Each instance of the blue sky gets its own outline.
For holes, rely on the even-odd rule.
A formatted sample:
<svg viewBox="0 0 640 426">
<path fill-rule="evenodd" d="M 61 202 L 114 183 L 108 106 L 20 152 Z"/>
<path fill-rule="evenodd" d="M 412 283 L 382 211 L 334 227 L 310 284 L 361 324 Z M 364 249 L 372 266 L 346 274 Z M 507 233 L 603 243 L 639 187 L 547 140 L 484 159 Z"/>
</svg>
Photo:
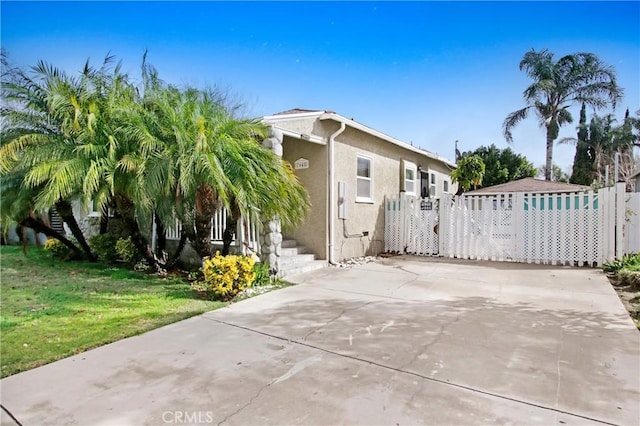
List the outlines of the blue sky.
<svg viewBox="0 0 640 426">
<path fill-rule="evenodd" d="M 148 49 L 150 62 L 158 68 L 161 77 L 173 83 L 206 86 L 218 85 L 228 89 L 246 104 L 246 115 L 257 117 L 297 107 L 332 110 L 402 140 L 453 159 L 455 139 L 462 151 L 493 143 L 506 148 L 500 127 L 507 113 L 523 107 L 522 92 L 530 82 L 517 66 L 526 50 L 547 48 L 559 56 L 580 51 L 592 52 L 617 70 L 619 84 L 625 88 L 625 96 L 615 114 L 621 119 L 627 106 L 633 113 L 640 108 L 640 2 L 251 2 L 19 2 L 1 1 L 1 43 L 15 64 L 26 66 L 42 59 L 72 72 L 81 69 L 87 57 L 97 64 L 109 51 L 123 61 L 124 69 L 137 77 L 143 52 Z M 538 165 L 544 164 L 544 132 L 533 117 L 516 128 L 512 148 Z M 554 161 L 567 170 L 573 161 L 573 146 L 556 146 Z M 576 136 L 573 123 L 562 129 L 561 136 Z"/>
</svg>

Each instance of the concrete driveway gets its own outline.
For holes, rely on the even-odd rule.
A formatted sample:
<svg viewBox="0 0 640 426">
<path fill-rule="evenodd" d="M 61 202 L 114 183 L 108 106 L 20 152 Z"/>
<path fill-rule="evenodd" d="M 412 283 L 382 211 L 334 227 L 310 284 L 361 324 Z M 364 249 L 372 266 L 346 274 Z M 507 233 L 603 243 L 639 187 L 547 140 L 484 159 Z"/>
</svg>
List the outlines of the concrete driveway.
<svg viewBox="0 0 640 426">
<path fill-rule="evenodd" d="M 246 424 L 456 424 L 612 424 L 631 425 L 640 423 L 640 335 L 604 275 L 599 270 L 405 257 L 396 257 L 350 269 L 325 269 L 297 277 L 299 285 L 268 294 L 1 380 L 2 423 L 13 424 L 9 412 L 22 425 L 68 424 L 79 425 Z"/>
</svg>

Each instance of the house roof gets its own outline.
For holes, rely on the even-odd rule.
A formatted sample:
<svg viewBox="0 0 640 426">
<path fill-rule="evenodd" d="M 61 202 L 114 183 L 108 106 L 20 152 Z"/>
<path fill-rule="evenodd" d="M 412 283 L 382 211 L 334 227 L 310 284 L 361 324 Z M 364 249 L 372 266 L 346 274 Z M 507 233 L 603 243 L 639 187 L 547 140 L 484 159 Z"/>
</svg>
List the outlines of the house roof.
<svg viewBox="0 0 640 426">
<path fill-rule="evenodd" d="M 411 145 L 383 133 L 349 118 L 340 115 L 330 110 L 313 110 L 298 108 L 293 109 L 277 113 L 270 116 L 263 117 L 263 121 L 274 125 L 278 122 L 293 119 L 302 119 L 316 116 L 318 120 L 332 120 L 340 123 L 344 123 L 348 126 L 374 136 L 405 149 L 442 162 L 454 170 L 456 164 L 447 159 L 425 149 Z M 310 140 L 317 143 L 319 138 L 315 135 L 304 135 L 306 139 L 312 138 Z M 279 130 L 286 130 L 281 128 Z M 291 132 L 284 132 L 287 134 Z"/>
<path fill-rule="evenodd" d="M 285 115 L 289 115 L 305 113 L 320 113 L 331 112 L 333 111 L 318 110 L 314 110 L 298 108 L 294 108 L 286 111 L 279 112 L 272 115 L 278 116 Z"/>
<path fill-rule="evenodd" d="M 517 180 L 467 192 L 464 194 L 473 195 L 478 195 L 511 192 L 574 192 L 587 190 L 591 188 L 588 186 L 552 181 L 543 180 L 532 178 L 525 178 Z"/>
</svg>

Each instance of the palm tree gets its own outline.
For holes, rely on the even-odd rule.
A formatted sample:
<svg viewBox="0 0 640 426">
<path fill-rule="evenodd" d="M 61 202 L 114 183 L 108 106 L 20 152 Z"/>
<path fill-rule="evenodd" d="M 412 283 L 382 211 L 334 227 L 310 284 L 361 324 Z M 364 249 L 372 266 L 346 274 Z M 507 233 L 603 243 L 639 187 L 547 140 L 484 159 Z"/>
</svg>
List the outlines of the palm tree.
<svg viewBox="0 0 640 426">
<path fill-rule="evenodd" d="M 144 192 L 142 183 L 148 176 L 144 155 L 152 155 L 141 150 L 123 128 L 138 97 L 136 89 L 120 71 L 120 65 L 112 67 L 112 57 L 108 56 L 100 68 L 93 68 L 87 63 L 78 77 L 73 77 L 46 63 L 40 62 L 27 73 L 17 69 L 3 86 L 4 109 L 3 144 L 0 150 L 0 173 L 5 174 L 15 170 L 24 170 L 23 185 L 38 190 L 33 201 L 36 212 L 55 207 L 90 260 L 95 258 L 73 214 L 71 203 L 76 200 L 87 206 L 91 201 L 104 213 L 110 205 L 114 207 L 137 248 L 153 266 L 155 261 L 147 249 L 146 239 L 141 231 L 136 214 L 151 205 L 152 194 Z"/>
<path fill-rule="evenodd" d="M 29 73 L 17 68 L 11 68 L 3 74 L 2 95 L 3 100 L 2 113 L 3 118 L 2 143 L 0 150 L 0 175 L 22 171 L 21 185 L 38 191 L 29 191 L 33 196 L 33 207 L 38 211 L 45 211 L 54 206 L 90 260 L 95 259 L 73 214 L 70 201 L 82 198 L 82 189 L 87 177 L 88 159 L 82 152 L 93 148 L 80 142 L 78 137 L 83 127 L 90 126 L 95 116 L 95 93 L 91 91 L 88 82 L 93 70 L 87 66 L 81 78 L 72 78 L 62 71 L 43 62 L 39 62 Z M 107 57 L 105 65 L 110 61 Z"/>
<path fill-rule="evenodd" d="M 71 77 L 58 69 L 41 62 L 28 73 L 16 69 L 6 74 L 3 67 L 2 144 L 0 148 L 0 175 L 18 174 L 33 207 L 22 211 L 26 215 L 56 206 L 89 258 L 93 256 L 72 213 L 71 202 L 77 200 L 85 204 L 92 200 L 103 213 L 109 206 L 115 209 L 137 249 L 153 267 L 161 264 L 151 251 L 145 235 L 153 219 L 164 228 L 174 227 L 176 217 L 181 223 L 183 233 L 203 257 L 211 254 L 210 236 L 212 216 L 222 205 L 233 212 L 233 217 L 280 216 L 285 224 L 298 223 L 309 208 L 308 196 L 287 165 L 257 142 L 266 136 L 266 128 L 256 121 L 238 119 L 233 116 L 233 108 L 226 107 L 224 96 L 213 90 L 180 89 L 163 83 L 153 68 L 143 63 L 143 82 L 142 93 L 120 71 L 120 67 L 111 68 L 109 56 L 101 68 L 95 69 L 87 64 L 79 77 Z"/>
<path fill-rule="evenodd" d="M 304 187 L 300 184 L 289 163 L 285 162 L 270 151 L 262 147 L 251 135 L 246 135 L 243 139 L 238 136 L 242 157 L 236 161 L 225 164 L 225 172 L 235 189 L 231 202 L 230 213 L 223 238 L 223 255 L 228 254 L 238 220 L 242 217 L 249 218 L 254 221 L 262 221 L 278 218 L 285 229 L 291 228 L 302 222 L 308 213 L 310 206 L 308 195 Z"/>
<path fill-rule="evenodd" d="M 527 118 L 531 109 L 536 113 L 540 126 L 546 128 L 546 153 L 545 180 L 551 180 L 553 156 L 553 145 L 558 136 L 560 127 L 565 124 L 573 122 L 572 116 L 568 109 L 575 103 L 583 103 L 596 109 L 605 107 L 610 104 L 615 108 L 616 103 L 622 96 L 624 90 L 617 85 L 615 72 L 613 68 L 604 64 L 596 55 L 583 52 L 567 55 L 554 62 L 553 54 L 545 49 L 538 52 L 534 50 L 525 53 L 519 66 L 534 82 L 522 92 L 527 106 L 508 115 L 503 124 L 503 132 L 507 142 L 513 142 L 512 129 L 521 121 Z"/>
<path fill-rule="evenodd" d="M 227 251 L 238 219 L 244 217 L 255 219 L 278 216 L 288 225 L 301 222 L 309 208 L 308 195 L 286 164 L 259 143 L 266 135 L 267 127 L 255 120 L 240 119 L 233 116 L 234 108 L 227 106 L 225 94 L 215 90 L 179 89 L 160 80 L 155 69 L 145 63 L 143 67 L 144 93 L 142 105 L 126 133 L 138 136 L 141 145 L 154 147 L 159 151 L 153 162 L 153 178 L 147 180 L 147 192 L 156 194 L 154 201 L 155 213 L 165 228 L 173 227 L 176 217 L 181 223 L 182 235 L 186 235 L 201 257 L 211 256 L 211 217 L 223 205 L 230 213 L 223 251 Z"/>
<path fill-rule="evenodd" d="M 594 114 L 589 125 L 587 142 L 594 152 L 594 170 L 598 182 L 606 186 L 611 182 L 606 182 L 607 168 L 612 179 L 620 179 L 626 182 L 629 191 L 633 186 L 631 177 L 635 170 L 635 161 L 633 155 L 633 150 L 638 137 L 633 133 L 633 118 L 629 116 L 628 109 L 622 124 L 616 125 L 616 119 L 610 114 L 603 117 Z M 616 157 L 618 155 L 618 176 L 614 176 Z"/>
<path fill-rule="evenodd" d="M 214 151 L 215 141 L 212 137 L 212 122 L 222 108 L 215 91 L 203 92 L 193 89 L 181 90 L 160 80 L 154 68 L 143 62 L 144 95 L 128 122 L 123 125 L 122 131 L 136 140 L 149 162 L 145 167 L 148 171 L 147 178 L 140 184 L 141 192 L 156 194 L 150 206 L 161 228 L 173 228 L 177 219 L 182 224 L 180 232 L 190 240 L 195 250 L 203 257 L 211 254 L 210 236 L 212 216 L 224 201 L 228 206 L 228 189 L 230 185 L 222 169 L 220 158 Z"/>
<path fill-rule="evenodd" d="M 3 175 L 0 181 L 0 196 L 2 200 L 0 204 L 0 221 L 5 227 L 14 222 L 19 226 L 31 228 L 37 233 L 42 233 L 48 237 L 57 239 L 63 243 L 70 251 L 73 258 L 81 258 L 84 252 L 71 241 L 57 231 L 51 228 L 50 224 L 42 218 L 46 216 L 43 212 L 36 211 L 33 202 L 39 189 L 33 189 L 23 184 L 24 176 L 24 172 L 15 170 L 7 174 Z M 3 234 L 7 229 L 2 229 Z"/>
</svg>

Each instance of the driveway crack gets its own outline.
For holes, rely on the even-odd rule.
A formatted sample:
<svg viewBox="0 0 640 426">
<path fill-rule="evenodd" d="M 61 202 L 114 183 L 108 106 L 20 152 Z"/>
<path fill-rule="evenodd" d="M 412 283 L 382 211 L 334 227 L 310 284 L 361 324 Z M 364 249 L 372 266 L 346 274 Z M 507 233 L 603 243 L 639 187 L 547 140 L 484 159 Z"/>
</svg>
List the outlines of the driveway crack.
<svg viewBox="0 0 640 426">
<path fill-rule="evenodd" d="M 218 423 L 219 426 L 244 410 L 253 404 L 255 400 L 259 398 L 264 391 L 269 387 L 289 379 L 310 365 L 321 360 L 322 354 L 316 355 L 294 365 L 290 370 L 276 378 L 273 379 L 268 383 L 260 388 L 257 393 L 250 398 L 247 402 L 232 413 L 231 413 Z"/>
<path fill-rule="evenodd" d="M 341 318 L 345 313 L 351 311 L 355 311 L 365 307 L 373 303 L 373 300 L 363 304 L 354 308 L 354 307 L 349 308 L 345 308 L 335 317 L 330 319 L 322 325 L 313 329 L 309 332 L 303 337 L 302 337 L 301 341 L 306 341 L 308 337 L 315 333 L 323 328 L 327 327 L 327 326 Z"/>
<path fill-rule="evenodd" d="M 396 288 L 391 292 L 392 296 L 396 294 L 395 293 L 405 286 L 413 283 L 418 280 L 419 276 L 419 275 L 416 274 L 414 278 L 410 280 L 403 283 Z"/>
<path fill-rule="evenodd" d="M 453 320 L 446 322 L 442 324 L 439 331 L 437 335 L 433 337 L 430 341 L 422 345 L 421 350 L 417 352 L 415 356 L 408 362 L 400 367 L 398 368 L 402 370 L 412 365 L 418 358 L 421 355 L 429 348 L 438 342 L 442 337 L 446 328 L 459 321 L 460 317 L 458 314 Z"/>
<path fill-rule="evenodd" d="M 273 384 L 276 379 L 275 379 L 260 388 L 258 392 L 253 396 L 251 397 L 247 403 L 237 409 L 235 412 L 231 413 L 219 422 L 216 424 L 219 426 L 238 414 L 248 407 L 258 398 L 259 398 L 262 392 Z"/>
<path fill-rule="evenodd" d="M 420 275 L 414 272 L 407 270 L 404 266 L 400 265 L 395 265 L 394 268 L 402 271 L 408 274 L 413 275 L 413 279 L 411 279 L 403 283 L 393 290 L 391 293 L 392 297 L 398 291 L 405 286 L 413 283 L 419 279 Z"/>
</svg>

